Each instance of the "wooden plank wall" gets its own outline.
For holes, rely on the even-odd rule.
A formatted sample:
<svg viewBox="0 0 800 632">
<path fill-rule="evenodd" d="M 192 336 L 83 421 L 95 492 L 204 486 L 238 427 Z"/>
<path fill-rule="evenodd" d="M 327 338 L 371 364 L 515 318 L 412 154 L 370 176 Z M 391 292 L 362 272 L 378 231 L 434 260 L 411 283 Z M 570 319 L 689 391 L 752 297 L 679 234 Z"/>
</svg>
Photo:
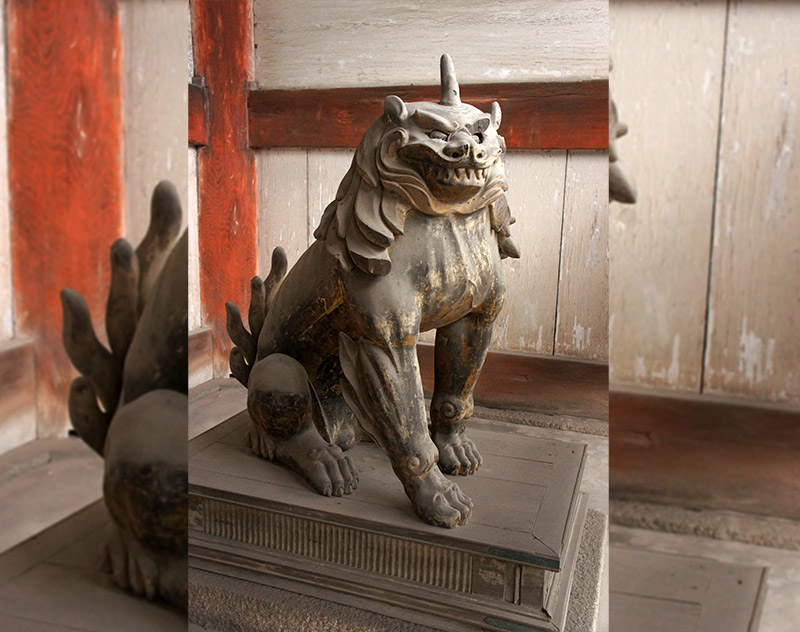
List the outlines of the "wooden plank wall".
<svg viewBox="0 0 800 632">
<path fill-rule="evenodd" d="M 508 199 L 517 221 L 513 234 L 524 256 L 519 260 L 506 260 L 504 264 L 508 290 L 506 304 L 495 326 L 492 347 L 497 350 L 516 350 L 597 360 L 607 360 L 607 247 L 606 243 L 607 161 L 604 152 L 561 152 L 510 152 L 507 158 Z M 272 249 L 280 244 L 286 251 L 291 264 L 313 241 L 313 232 L 326 205 L 334 198 L 337 187 L 352 160 L 353 150 L 317 149 L 276 149 L 257 152 L 259 227 L 259 270 L 263 276 L 267 274 Z M 426 334 L 422 340 L 433 341 L 432 334 Z"/>
<path fill-rule="evenodd" d="M 414 11 L 406 7 L 351 4 L 347 7 L 319 2 L 301 14 L 288 1 L 258 0 L 254 6 L 256 80 L 260 89 L 292 89 L 438 83 L 438 55 L 447 50 L 453 57 L 461 84 L 497 81 L 570 81 L 607 76 L 606 4 L 582 1 L 568 11 L 550 3 L 513 2 L 495 10 L 487 8 L 484 23 L 475 21 L 475 10 L 466 2 L 449 3 L 446 16 L 437 8 L 436 20 L 423 4 Z M 517 221 L 512 230 L 523 259 L 506 261 L 508 299 L 494 331 L 493 348 L 599 360 L 608 358 L 607 317 L 608 268 L 607 249 L 607 160 L 605 152 L 517 151 L 507 154 L 508 199 Z M 271 249 L 283 245 L 292 264 L 313 239 L 312 233 L 352 159 L 353 149 L 297 149 L 265 149 L 257 152 L 259 272 L 267 274 Z M 539 35 L 530 37 L 534 24 Z M 490 44 L 475 47 L 476 40 Z"/>
<path fill-rule="evenodd" d="M 611 205 L 611 381 L 617 384 L 639 384 L 696 393 L 703 392 L 800 403 L 800 337 L 796 334 L 800 323 L 800 249 L 796 248 L 800 225 L 800 162 L 796 158 L 800 121 L 797 100 L 800 89 L 800 41 L 796 36 L 800 5 L 786 2 L 761 3 L 754 0 L 693 2 L 682 1 L 644 2 L 617 0 L 611 3 L 611 92 L 631 133 L 619 141 L 619 151 L 639 190 L 638 204 L 630 206 Z"/>
<path fill-rule="evenodd" d="M 145 234 L 149 221 L 149 208 L 152 191 L 158 182 L 165 179 L 172 181 L 180 194 L 183 211 L 183 227 L 187 226 L 187 188 L 188 180 L 187 163 L 183 160 L 187 123 L 187 95 L 184 63 L 188 30 L 188 14 L 183 0 L 151 0 L 147 2 L 123 0 L 120 5 L 120 22 L 122 33 L 124 152 L 125 205 L 125 236 L 135 246 Z"/>
<path fill-rule="evenodd" d="M 478 6 L 468 0 L 453 0 L 447 3 L 398 3 L 391 0 L 354 0 L 344 3 L 310 0 L 302 4 L 302 12 L 293 0 L 254 0 L 255 76 L 261 87 L 271 89 L 331 88 L 397 85 L 431 83 L 429 68 L 438 69 L 438 56 L 447 51 L 453 58 L 460 81 L 466 83 L 568 81 L 607 77 L 608 4 L 595 0 L 574 0 L 567 5 L 547 0 L 515 0 Z"/>
</svg>

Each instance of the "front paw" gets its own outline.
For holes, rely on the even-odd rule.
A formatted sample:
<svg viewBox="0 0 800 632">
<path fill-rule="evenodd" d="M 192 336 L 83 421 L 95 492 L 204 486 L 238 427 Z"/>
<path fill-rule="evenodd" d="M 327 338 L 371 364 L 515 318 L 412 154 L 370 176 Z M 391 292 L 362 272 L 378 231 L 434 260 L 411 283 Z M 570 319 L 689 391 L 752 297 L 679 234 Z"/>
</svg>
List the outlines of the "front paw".
<svg viewBox="0 0 800 632">
<path fill-rule="evenodd" d="M 452 431 L 450 432 L 434 432 L 433 440 L 439 451 L 439 459 L 438 463 L 441 471 L 447 474 L 453 474 L 466 475 L 476 473 L 483 461 L 482 457 L 471 439 L 463 432 Z"/>
<path fill-rule="evenodd" d="M 434 466 L 426 476 L 416 479 L 410 490 L 409 496 L 418 515 L 427 522 L 435 526 L 450 528 L 465 524 L 470 516 L 473 505 L 471 500 L 463 493 L 455 483 L 445 478 L 439 470 Z"/>
</svg>

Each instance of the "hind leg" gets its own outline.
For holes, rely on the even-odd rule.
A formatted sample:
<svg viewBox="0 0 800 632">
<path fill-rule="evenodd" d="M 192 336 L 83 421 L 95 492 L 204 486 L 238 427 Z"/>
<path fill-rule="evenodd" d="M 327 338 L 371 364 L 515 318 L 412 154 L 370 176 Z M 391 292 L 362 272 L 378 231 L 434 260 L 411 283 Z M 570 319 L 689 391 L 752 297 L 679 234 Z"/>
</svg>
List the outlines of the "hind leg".
<svg viewBox="0 0 800 632">
<path fill-rule="evenodd" d="M 296 471 L 308 481 L 316 491 L 326 496 L 333 495 L 338 496 L 354 491 L 358 482 L 357 473 L 350 458 L 344 454 L 339 446 L 330 444 L 323 439 L 313 422 L 316 399 L 311 391 L 305 369 L 293 358 L 280 354 L 272 354 L 256 363 L 251 372 L 248 385 L 248 410 L 253 422 L 249 438 L 250 447 L 260 456 L 276 460 Z"/>
</svg>

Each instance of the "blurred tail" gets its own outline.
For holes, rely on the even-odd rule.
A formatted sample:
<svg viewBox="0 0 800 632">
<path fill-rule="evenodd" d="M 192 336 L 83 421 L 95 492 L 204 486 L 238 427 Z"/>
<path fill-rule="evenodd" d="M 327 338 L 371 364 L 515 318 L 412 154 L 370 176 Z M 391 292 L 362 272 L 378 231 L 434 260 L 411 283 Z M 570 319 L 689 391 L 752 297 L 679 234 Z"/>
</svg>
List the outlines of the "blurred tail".
<svg viewBox="0 0 800 632">
<path fill-rule="evenodd" d="M 232 302 L 226 302 L 227 322 L 227 332 L 234 344 L 230 354 L 230 367 L 233 375 L 242 385 L 247 386 L 251 369 L 257 358 L 258 340 L 274 295 L 286 274 L 288 265 L 285 252 L 280 246 L 273 250 L 270 272 L 264 280 L 256 275 L 251 281 L 251 298 L 248 316 L 250 331 L 245 328 L 238 307 Z"/>
</svg>

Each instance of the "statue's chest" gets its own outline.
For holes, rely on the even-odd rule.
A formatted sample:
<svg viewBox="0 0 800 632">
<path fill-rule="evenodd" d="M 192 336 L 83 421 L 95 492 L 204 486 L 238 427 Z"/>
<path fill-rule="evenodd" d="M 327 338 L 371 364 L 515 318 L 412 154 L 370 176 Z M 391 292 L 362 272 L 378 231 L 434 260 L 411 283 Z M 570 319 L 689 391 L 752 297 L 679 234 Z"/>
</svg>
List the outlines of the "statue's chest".
<svg viewBox="0 0 800 632">
<path fill-rule="evenodd" d="M 441 314 L 462 315 L 483 303 L 489 293 L 496 287 L 500 270 L 498 249 L 496 237 L 490 227 L 488 215 L 485 210 L 468 216 L 427 217 L 416 214 L 407 217 L 402 238 L 398 240 L 397 247 L 402 245 L 405 271 L 412 286 L 417 292 L 421 307 L 423 320 L 433 320 L 432 326 L 437 326 Z"/>
</svg>

